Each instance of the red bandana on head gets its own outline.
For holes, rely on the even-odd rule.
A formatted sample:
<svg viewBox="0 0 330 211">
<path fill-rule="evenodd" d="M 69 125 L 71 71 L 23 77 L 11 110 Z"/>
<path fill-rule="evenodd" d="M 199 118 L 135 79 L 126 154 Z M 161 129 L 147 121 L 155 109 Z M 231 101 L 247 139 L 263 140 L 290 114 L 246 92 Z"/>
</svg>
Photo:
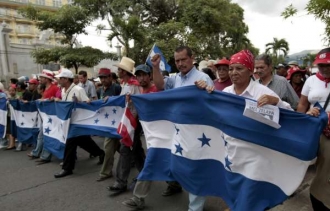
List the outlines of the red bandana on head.
<svg viewBox="0 0 330 211">
<path fill-rule="evenodd" d="M 254 57 L 252 53 L 248 50 L 243 50 L 233 55 L 230 60 L 230 65 L 233 64 L 241 64 L 248 68 L 252 73 L 254 70 Z"/>
</svg>

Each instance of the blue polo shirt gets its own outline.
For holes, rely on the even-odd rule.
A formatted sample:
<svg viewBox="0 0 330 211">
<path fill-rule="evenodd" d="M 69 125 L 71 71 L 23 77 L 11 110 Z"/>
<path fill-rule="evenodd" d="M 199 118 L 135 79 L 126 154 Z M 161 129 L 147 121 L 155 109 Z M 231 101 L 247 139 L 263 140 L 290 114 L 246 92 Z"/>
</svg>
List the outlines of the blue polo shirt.
<svg viewBox="0 0 330 211">
<path fill-rule="evenodd" d="M 213 82 L 210 77 L 206 74 L 197 70 L 194 66 L 186 75 L 182 75 L 181 73 L 178 73 L 169 77 L 164 79 L 165 81 L 164 89 L 166 90 L 180 87 L 194 85 L 195 81 L 197 81 L 202 80 L 207 82 L 208 86 L 212 86 L 214 85 Z"/>
</svg>

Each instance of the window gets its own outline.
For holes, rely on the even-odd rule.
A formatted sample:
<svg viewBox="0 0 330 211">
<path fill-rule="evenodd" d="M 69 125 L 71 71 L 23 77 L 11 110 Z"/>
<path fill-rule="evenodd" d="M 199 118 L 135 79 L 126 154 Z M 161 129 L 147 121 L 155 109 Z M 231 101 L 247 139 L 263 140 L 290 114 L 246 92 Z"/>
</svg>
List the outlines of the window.
<svg viewBox="0 0 330 211">
<path fill-rule="evenodd" d="M 45 5 L 45 0 L 36 0 L 36 4 L 39 5 Z"/>
<path fill-rule="evenodd" d="M 7 15 L 7 9 L 5 8 L 0 8 L 0 16 L 5 15 Z"/>
<path fill-rule="evenodd" d="M 20 24 L 22 25 L 17 25 L 17 32 L 20 33 L 31 33 L 31 30 L 30 25 L 24 24 Z"/>
<path fill-rule="evenodd" d="M 53 0 L 53 6 L 56 7 L 61 7 L 62 5 L 62 1 L 60 0 Z"/>
</svg>

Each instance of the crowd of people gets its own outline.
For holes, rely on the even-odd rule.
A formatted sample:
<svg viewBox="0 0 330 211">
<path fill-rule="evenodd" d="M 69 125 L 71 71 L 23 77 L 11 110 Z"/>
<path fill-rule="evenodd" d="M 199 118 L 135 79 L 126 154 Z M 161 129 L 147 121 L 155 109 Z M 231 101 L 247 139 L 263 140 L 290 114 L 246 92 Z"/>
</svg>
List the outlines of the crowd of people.
<svg viewBox="0 0 330 211">
<path fill-rule="evenodd" d="M 151 59 L 152 67 L 144 64 L 136 65 L 134 61 L 127 57 L 123 57 L 117 67 L 117 74 L 108 68 L 101 68 L 98 72 L 98 80 L 88 80 L 87 71 L 81 71 L 75 76 L 70 70 L 62 68 L 57 74 L 49 70 L 44 70 L 34 78 L 21 77 L 17 79 L 11 79 L 11 84 L 6 88 L 0 83 L 0 98 L 17 99 L 27 102 L 37 100 L 74 101 L 87 102 L 100 99 L 106 101 L 110 96 L 127 95 L 126 99 L 131 112 L 137 120 L 138 115 L 130 99 L 130 95 L 151 93 L 186 86 L 194 85 L 211 93 L 216 90 L 256 100 L 260 107 L 268 104 L 314 116 L 320 116 L 320 109 L 313 106 L 318 101 L 326 112 L 330 113 L 329 101 L 330 95 L 330 48 L 323 49 L 317 55 L 314 63 L 318 69 L 317 73 L 313 74 L 307 69 L 299 67 L 298 62 L 292 61 L 287 64 L 279 64 L 274 68 L 271 57 L 265 53 L 254 57 L 249 50 L 243 50 L 232 55 L 230 59 L 225 58 L 214 61 L 195 63 L 192 50 L 186 46 L 181 46 L 174 51 L 175 64 L 180 73 L 168 75 L 168 73 L 160 70 L 161 55 L 157 54 Z M 103 149 L 98 146 L 90 136 L 81 136 L 67 139 L 61 171 L 53 176 L 57 178 L 65 177 L 73 173 L 76 159 L 76 152 L 78 146 L 90 153 L 90 157 L 99 157 L 98 164 L 102 165 L 97 179 L 98 183 L 115 176 L 115 183 L 107 188 L 115 195 L 125 192 L 129 188 L 128 179 L 133 162 L 139 173 L 143 168 L 146 156 L 140 137 L 142 133 L 142 127 L 139 123 L 134 134 L 133 146 L 127 146 L 118 139 L 105 137 Z M 314 211 L 330 210 L 330 152 L 329 130 L 321 134 L 317 166 L 317 172 L 310 189 L 310 197 Z M 145 205 L 145 199 L 150 191 L 151 181 L 140 181 L 136 179 L 132 182 L 134 186 L 133 197 L 123 202 L 125 206 L 136 209 L 143 209 Z M 27 154 L 31 159 L 35 159 L 38 165 L 50 163 L 52 155 L 43 145 L 43 132 L 42 127 L 32 151 Z M 7 127 L 8 141 L 2 138 L 2 147 L 6 150 L 13 150 L 22 151 L 24 147 L 10 132 L 10 127 Z M 206 198 L 189 193 L 189 211 L 202 211 Z M 182 187 L 178 182 L 168 181 L 168 187 L 161 195 L 170 196 L 182 192 Z M 224 137 L 228 136 L 230 141 L 227 145 L 235 151 L 235 142 L 241 141 L 224 133 Z M 114 172 L 114 156 L 116 152 L 120 153 L 116 168 Z M 10 122 L 10 112 L 8 112 L 8 122 Z"/>
</svg>

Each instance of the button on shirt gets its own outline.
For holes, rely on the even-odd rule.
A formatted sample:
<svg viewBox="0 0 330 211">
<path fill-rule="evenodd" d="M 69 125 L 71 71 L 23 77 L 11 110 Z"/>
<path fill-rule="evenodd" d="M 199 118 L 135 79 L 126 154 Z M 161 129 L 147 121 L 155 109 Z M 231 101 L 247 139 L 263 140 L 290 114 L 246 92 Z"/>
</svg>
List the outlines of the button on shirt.
<svg viewBox="0 0 330 211">
<path fill-rule="evenodd" d="M 208 86 L 212 86 L 214 85 L 213 82 L 208 75 L 204 73 L 199 71 L 194 67 L 187 73 L 188 74 L 183 75 L 180 73 L 178 73 L 169 77 L 164 79 L 165 84 L 164 87 L 165 90 L 181 87 L 186 86 L 194 85 L 195 81 L 197 81 L 201 80 L 206 81 L 206 82 Z"/>
<path fill-rule="evenodd" d="M 85 90 L 86 94 L 87 95 L 89 99 L 91 99 L 95 97 L 97 97 L 96 89 L 94 84 L 92 84 L 94 83 L 88 80 L 86 80 L 85 84 L 81 83 L 77 84 Z"/>
<path fill-rule="evenodd" d="M 73 83 L 72 83 L 70 87 L 66 90 L 63 87 L 62 90 L 62 100 L 65 101 L 73 101 L 73 97 L 76 97 L 77 101 L 81 102 L 84 101 L 88 101 L 89 99 L 86 94 L 83 88 L 82 88 L 78 86 Z"/>
</svg>

